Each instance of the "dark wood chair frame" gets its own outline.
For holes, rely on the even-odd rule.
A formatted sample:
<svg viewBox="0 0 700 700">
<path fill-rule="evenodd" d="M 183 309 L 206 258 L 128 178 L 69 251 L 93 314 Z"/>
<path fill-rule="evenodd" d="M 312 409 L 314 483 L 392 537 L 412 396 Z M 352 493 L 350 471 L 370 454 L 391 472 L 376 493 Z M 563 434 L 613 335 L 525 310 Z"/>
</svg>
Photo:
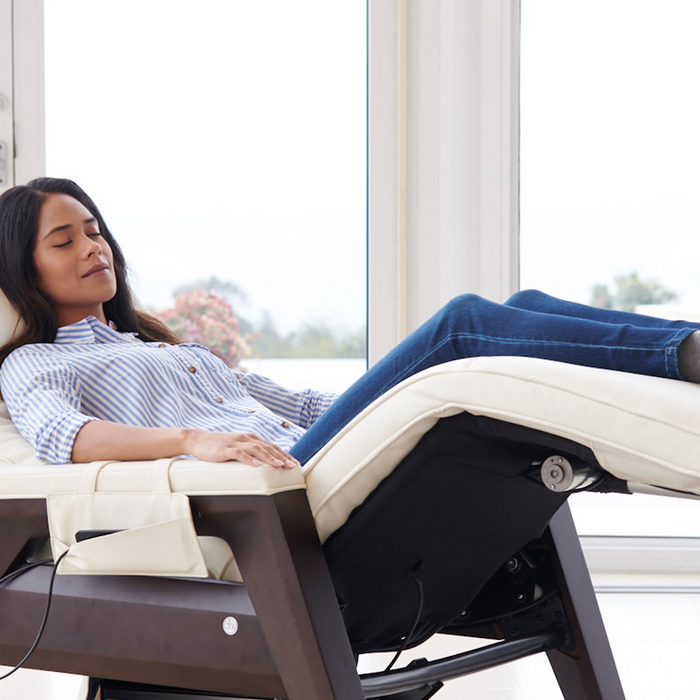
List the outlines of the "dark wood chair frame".
<svg viewBox="0 0 700 700">
<path fill-rule="evenodd" d="M 100 686 L 103 700 L 137 700 L 212 697 L 287 698 L 291 700 L 360 700 L 365 697 L 423 700 L 435 694 L 444 680 L 545 651 L 566 700 L 624 700 L 624 695 L 578 539 L 566 502 L 560 505 L 541 536 L 503 559 L 503 565 L 465 611 L 441 632 L 504 640 L 455 657 L 362 677 L 356 672 L 357 648 L 350 641 L 325 551 L 320 543 L 304 490 L 268 496 L 194 496 L 189 499 L 198 534 L 219 536 L 231 545 L 246 585 L 220 581 L 119 576 L 57 576 L 47 627 L 27 667 L 91 676 L 93 693 Z M 9 667 L 19 662 L 33 641 L 44 609 L 51 569 L 39 566 L 0 587 L 0 663 Z M 0 571 L 6 573 L 23 564 L 38 540 L 49 535 L 44 499 L 0 499 Z M 539 598 L 519 607 L 532 586 L 527 573 L 537 569 L 539 582 L 546 581 Z"/>
</svg>

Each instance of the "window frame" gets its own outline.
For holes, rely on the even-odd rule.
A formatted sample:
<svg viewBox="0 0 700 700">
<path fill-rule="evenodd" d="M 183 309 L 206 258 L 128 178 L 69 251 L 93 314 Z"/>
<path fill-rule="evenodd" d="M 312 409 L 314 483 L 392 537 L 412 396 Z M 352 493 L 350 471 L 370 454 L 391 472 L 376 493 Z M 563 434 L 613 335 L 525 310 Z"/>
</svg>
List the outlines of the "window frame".
<svg viewBox="0 0 700 700">
<path fill-rule="evenodd" d="M 0 0 L 0 94 L 4 98 L 2 108 L 0 112 L 0 141 L 6 145 L 5 163 L 3 169 L 4 185 L 0 186 L 0 192 L 14 183 L 14 136 L 13 51 L 12 4 L 12 0 Z"/>
<path fill-rule="evenodd" d="M 14 184 L 22 184 L 33 178 L 45 174 L 45 128 L 44 105 L 44 41 L 43 0 L 10 0 L 12 4 L 12 22 L 14 101 Z"/>
<path fill-rule="evenodd" d="M 472 292 L 501 302 L 518 289 L 518 262 L 519 0 L 475 0 L 466 4 L 460 0 L 368 0 L 369 95 L 368 166 L 369 362 L 374 362 L 457 293 Z"/>
</svg>

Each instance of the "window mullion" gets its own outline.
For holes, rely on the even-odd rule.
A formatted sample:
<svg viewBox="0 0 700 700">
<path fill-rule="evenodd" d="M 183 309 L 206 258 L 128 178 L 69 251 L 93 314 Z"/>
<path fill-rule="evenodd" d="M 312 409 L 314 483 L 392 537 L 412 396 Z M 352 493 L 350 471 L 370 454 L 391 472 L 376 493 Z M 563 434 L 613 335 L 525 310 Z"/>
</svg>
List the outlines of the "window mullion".
<svg viewBox="0 0 700 700">
<path fill-rule="evenodd" d="M 14 183 L 13 161 L 14 157 L 14 126 L 13 75 L 12 71 L 13 61 L 12 52 L 13 48 L 12 33 L 12 0 L 0 0 L 0 192 Z"/>
<path fill-rule="evenodd" d="M 14 155 L 14 184 L 22 184 L 31 179 L 45 174 L 44 65 L 44 24 L 43 20 L 44 6 L 43 0 L 0 0 L 3 3 L 12 3 L 12 20 L 7 26 L 12 28 L 13 40 L 13 81 L 15 86 L 14 95 L 14 141 L 16 148 Z"/>
<path fill-rule="evenodd" d="M 418 0 L 389 2 L 369 0 L 369 360 L 373 363 L 455 294 L 473 292 L 501 302 L 518 287 L 518 246 L 519 0 Z"/>
</svg>

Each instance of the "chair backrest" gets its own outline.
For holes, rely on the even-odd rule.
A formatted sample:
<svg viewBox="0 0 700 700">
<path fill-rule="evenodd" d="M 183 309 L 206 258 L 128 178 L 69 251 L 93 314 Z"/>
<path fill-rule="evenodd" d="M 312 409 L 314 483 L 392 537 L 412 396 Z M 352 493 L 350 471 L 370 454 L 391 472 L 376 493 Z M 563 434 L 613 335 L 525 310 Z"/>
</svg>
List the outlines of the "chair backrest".
<svg viewBox="0 0 700 700">
<path fill-rule="evenodd" d="M 7 299 L 4 293 L 0 290 L 0 347 L 11 340 L 15 332 L 20 326 L 20 318 L 18 313 L 12 306 Z"/>
<path fill-rule="evenodd" d="M 0 463 L 35 462 L 34 452 L 31 446 L 18 432 L 11 421 L 4 402 L 0 399 Z M 4 293 L 0 290 L 0 346 L 10 341 L 17 329 L 21 327 L 19 314 L 9 302 Z"/>
</svg>

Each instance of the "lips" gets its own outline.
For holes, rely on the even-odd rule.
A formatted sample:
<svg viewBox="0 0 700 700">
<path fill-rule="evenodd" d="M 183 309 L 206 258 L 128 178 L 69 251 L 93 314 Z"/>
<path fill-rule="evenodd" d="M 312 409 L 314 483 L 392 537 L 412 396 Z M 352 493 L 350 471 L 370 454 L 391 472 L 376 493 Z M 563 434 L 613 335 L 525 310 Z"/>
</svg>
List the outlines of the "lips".
<svg viewBox="0 0 700 700">
<path fill-rule="evenodd" d="M 82 277 L 85 278 L 101 272 L 109 269 L 109 265 L 105 263 L 98 263 L 89 269 Z"/>
</svg>

